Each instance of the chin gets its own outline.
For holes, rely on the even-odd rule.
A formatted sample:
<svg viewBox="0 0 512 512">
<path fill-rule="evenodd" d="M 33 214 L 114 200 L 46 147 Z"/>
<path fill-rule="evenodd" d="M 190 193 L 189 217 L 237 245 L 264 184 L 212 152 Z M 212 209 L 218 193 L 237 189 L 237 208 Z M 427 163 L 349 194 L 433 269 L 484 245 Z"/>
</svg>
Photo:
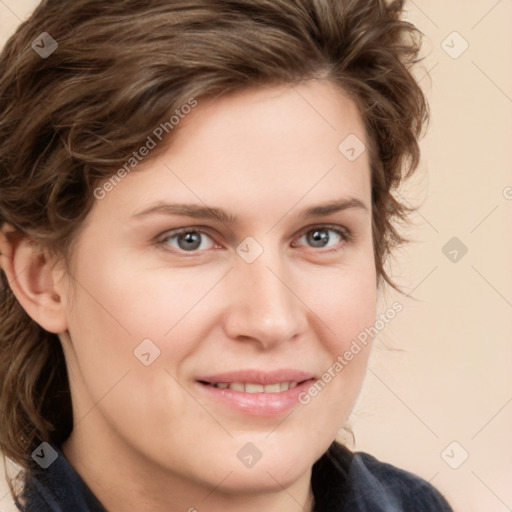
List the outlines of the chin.
<svg viewBox="0 0 512 512">
<path fill-rule="evenodd" d="M 222 484 L 223 491 L 230 493 L 252 493 L 256 494 L 277 492 L 283 489 L 291 486 L 306 474 L 310 479 L 310 466 L 304 464 L 300 466 L 292 466 L 283 460 L 277 465 L 271 463 L 264 465 L 261 461 L 258 465 L 250 469 L 238 469 L 233 471 Z M 215 485 L 219 485 L 217 481 Z"/>
<path fill-rule="evenodd" d="M 245 465 L 243 461 L 245 453 L 251 454 L 252 449 L 248 448 L 234 459 L 231 453 L 224 458 L 216 460 L 216 468 L 210 476 L 209 481 L 213 477 L 215 486 L 219 484 L 219 475 L 226 476 L 221 486 L 225 492 L 240 493 L 257 493 L 281 491 L 285 487 L 291 486 L 301 478 L 306 477 L 309 481 L 311 467 L 323 451 L 318 456 L 306 446 L 300 444 L 286 449 L 283 445 L 263 448 L 260 459 L 251 461 L 249 455 Z M 231 459 L 229 464 L 225 463 L 228 458 Z M 257 456 L 257 451 L 252 454 Z"/>
</svg>

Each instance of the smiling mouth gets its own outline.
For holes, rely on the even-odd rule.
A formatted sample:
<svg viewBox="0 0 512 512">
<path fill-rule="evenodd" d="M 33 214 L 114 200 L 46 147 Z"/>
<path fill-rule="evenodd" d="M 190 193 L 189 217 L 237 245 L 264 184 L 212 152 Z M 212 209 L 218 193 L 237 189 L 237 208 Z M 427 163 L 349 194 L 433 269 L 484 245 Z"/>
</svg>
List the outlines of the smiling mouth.
<svg viewBox="0 0 512 512">
<path fill-rule="evenodd" d="M 316 379 L 312 373 L 290 369 L 269 371 L 251 370 L 244 370 L 200 377 L 196 381 L 205 397 L 220 405 L 245 416 L 260 417 L 275 417 L 287 413 L 294 408 L 300 405 L 298 397 L 301 393 L 305 392 Z"/>
<path fill-rule="evenodd" d="M 217 382 L 215 383 L 203 381 L 199 381 L 201 384 L 220 389 L 228 389 L 234 391 L 243 392 L 252 394 L 263 393 L 278 393 L 287 391 L 296 387 L 306 381 L 292 381 L 278 382 L 264 385 L 262 384 L 246 382 Z"/>
</svg>

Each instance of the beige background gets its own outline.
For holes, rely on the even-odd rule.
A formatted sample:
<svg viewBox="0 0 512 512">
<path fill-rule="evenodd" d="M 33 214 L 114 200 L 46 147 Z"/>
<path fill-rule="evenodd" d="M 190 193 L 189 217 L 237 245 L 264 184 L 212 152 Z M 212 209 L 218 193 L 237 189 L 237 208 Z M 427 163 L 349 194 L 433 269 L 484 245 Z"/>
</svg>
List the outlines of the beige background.
<svg viewBox="0 0 512 512">
<path fill-rule="evenodd" d="M 408 17 L 426 34 L 425 61 L 417 74 L 430 99 L 432 119 L 428 134 L 423 143 L 422 175 L 402 194 L 415 204 L 421 204 L 410 233 L 415 242 L 400 253 L 392 269 L 407 295 L 388 292 L 382 296 L 381 312 L 397 299 L 405 309 L 380 333 L 363 391 L 351 420 L 356 437 L 356 449 L 373 453 L 377 458 L 417 473 L 437 486 L 451 502 L 456 512 L 503 512 L 512 510 L 512 342 L 512 114 L 512 0 L 417 0 L 409 3 Z M 37 4 L 35 0 L 0 0 L 0 46 Z M 467 254 L 446 252 L 458 261 L 452 262 L 441 250 L 455 236 L 468 248 Z M 0 512 L 13 510 L 4 487 L 0 487 Z"/>
</svg>

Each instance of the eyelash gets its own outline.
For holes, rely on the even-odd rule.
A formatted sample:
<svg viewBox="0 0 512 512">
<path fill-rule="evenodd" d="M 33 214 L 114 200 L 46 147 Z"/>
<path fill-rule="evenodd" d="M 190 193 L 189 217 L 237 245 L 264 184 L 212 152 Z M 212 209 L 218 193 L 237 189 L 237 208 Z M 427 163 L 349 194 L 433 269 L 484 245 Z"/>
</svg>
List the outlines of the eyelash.
<svg viewBox="0 0 512 512">
<path fill-rule="evenodd" d="M 168 241 L 188 233 L 195 233 L 205 235 L 211 239 L 214 245 L 218 247 L 219 245 L 213 238 L 209 231 L 204 228 L 191 226 L 193 227 L 181 228 L 166 232 L 163 236 L 159 236 L 157 240 L 157 245 L 167 252 L 176 252 L 187 257 L 196 256 L 197 254 L 211 249 L 207 249 L 188 251 L 175 248 L 169 248 Z M 339 251 L 344 244 L 351 243 L 354 239 L 353 234 L 345 227 L 334 225 L 316 225 L 308 227 L 301 231 L 299 235 L 295 238 L 293 243 L 309 233 L 316 230 L 325 230 L 333 232 L 340 236 L 342 241 L 327 249 L 319 248 L 315 252 L 324 254 L 328 254 L 334 252 Z M 305 246 L 311 249 L 315 250 L 316 248 L 309 246 Z"/>
</svg>

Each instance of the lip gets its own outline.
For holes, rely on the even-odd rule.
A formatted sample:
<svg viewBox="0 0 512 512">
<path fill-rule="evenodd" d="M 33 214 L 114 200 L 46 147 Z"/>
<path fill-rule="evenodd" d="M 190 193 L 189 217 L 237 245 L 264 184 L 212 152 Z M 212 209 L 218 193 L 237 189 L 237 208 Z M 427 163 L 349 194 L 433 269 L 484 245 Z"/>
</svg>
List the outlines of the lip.
<svg viewBox="0 0 512 512">
<path fill-rule="evenodd" d="M 223 373 L 197 378 L 196 383 L 202 395 L 233 410 L 248 416 L 265 417 L 278 416 L 288 412 L 300 404 L 298 398 L 299 394 L 308 389 L 315 380 L 313 374 L 299 370 L 291 369 L 283 369 L 268 371 L 250 369 Z M 217 388 L 207 384 L 222 383 L 228 383 L 241 382 L 265 385 L 281 382 L 298 382 L 297 387 L 277 393 L 250 393 L 228 389 Z"/>
<path fill-rule="evenodd" d="M 222 382 L 228 383 L 239 382 L 247 382 L 265 385 L 281 382 L 299 382 L 314 378 L 314 375 L 308 372 L 292 369 L 280 369 L 269 371 L 265 371 L 252 369 L 243 370 L 221 373 L 197 378 L 196 381 L 202 381 L 214 384 Z"/>
</svg>

